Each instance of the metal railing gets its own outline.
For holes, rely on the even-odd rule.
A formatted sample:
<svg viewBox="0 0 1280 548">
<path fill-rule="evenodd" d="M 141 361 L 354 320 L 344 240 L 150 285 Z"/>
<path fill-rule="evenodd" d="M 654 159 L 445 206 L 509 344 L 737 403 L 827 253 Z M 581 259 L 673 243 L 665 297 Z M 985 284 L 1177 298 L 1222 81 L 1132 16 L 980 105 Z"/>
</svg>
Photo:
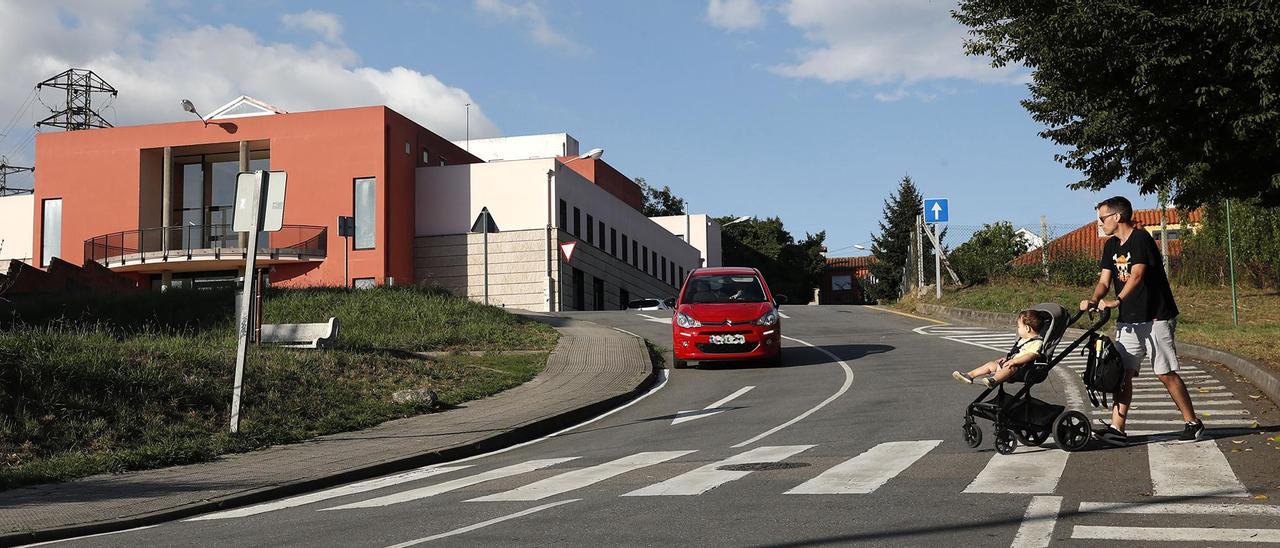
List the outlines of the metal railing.
<svg viewBox="0 0 1280 548">
<path fill-rule="evenodd" d="M 239 243 L 241 234 L 232 230 L 232 225 L 194 225 L 151 228 L 117 232 L 98 236 L 84 241 L 84 256 L 86 260 L 94 260 L 108 267 L 180 260 L 209 259 L 216 260 L 247 257 L 247 248 Z M 300 259 L 324 259 L 327 255 L 327 228 L 322 226 L 300 225 L 284 225 L 279 231 L 260 234 L 258 257 Z"/>
</svg>

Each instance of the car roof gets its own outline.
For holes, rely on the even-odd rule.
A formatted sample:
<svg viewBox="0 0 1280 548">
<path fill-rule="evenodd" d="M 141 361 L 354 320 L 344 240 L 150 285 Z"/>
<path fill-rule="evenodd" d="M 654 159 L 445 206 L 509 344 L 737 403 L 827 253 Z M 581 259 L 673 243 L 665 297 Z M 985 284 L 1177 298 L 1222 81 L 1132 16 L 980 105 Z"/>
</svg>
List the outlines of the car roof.
<svg viewBox="0 0 1280 548">
<path fill-rule="evenodd" d="M 755 268 L 745 267 L 709 267 L 707 268 L 700 268 L 695 270 L 690 274 L 691 276 L 710 275 L 717 275 L 750 274 L 754 275 L 759 273 Z"/>
</svg>

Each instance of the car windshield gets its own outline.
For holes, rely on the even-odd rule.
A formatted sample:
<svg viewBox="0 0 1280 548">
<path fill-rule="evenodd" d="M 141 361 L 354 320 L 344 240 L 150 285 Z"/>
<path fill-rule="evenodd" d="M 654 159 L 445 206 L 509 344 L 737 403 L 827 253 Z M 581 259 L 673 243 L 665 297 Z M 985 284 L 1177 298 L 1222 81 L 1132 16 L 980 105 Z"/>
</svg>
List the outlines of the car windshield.
<svg viewBox="0 0 1280 548">
<path fill-rule="evenodd" d="M 695 304 L 737 303 L 756 303 L 765 301 L 765 294 L 761 283 L 756 275 L 708 275 L 698 276 L 691 279 L 680 302 Z"/>
</svg>

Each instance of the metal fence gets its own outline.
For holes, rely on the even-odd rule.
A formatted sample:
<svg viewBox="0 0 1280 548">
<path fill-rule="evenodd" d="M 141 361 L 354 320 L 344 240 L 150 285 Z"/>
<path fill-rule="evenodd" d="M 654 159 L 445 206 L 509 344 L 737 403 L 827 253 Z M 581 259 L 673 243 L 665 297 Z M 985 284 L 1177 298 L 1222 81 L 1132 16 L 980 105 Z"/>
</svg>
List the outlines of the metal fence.
<svg viewBox="0 0 1280 548">
<path fill-rule="evenodd" d="M 244 258 L 247 254 L 247 247 L 241 243 L 241 234 L 233 231 L 231 225 L 189 225 L 131 230 L 101 235 L 84 241 L 84 255 L 86 260 L 94 260 L 108 267 L 134 263 L 159 262 L 211 257 L 216 259 L 237 257 Z M 284 225 L 280 231 L 260 234 L 258 255 L 285 256 L 292 258 L 324 258 L 327 253 L 327 227 L 300 225 Z"/>
</svg>

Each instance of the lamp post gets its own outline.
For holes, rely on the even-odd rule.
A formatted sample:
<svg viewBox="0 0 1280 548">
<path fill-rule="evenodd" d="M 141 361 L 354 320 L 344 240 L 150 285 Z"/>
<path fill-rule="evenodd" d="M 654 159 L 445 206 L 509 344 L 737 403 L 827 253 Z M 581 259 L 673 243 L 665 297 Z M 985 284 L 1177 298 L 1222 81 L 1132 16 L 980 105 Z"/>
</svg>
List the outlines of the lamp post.
<svg viewBox="0 0 1280 548">
<path fill-rule="evenodd" d="M 204 117 L 199 114 L 191 101 L 187 99 L 182 99 L 181 104 L 184 110 L 197 116 L 203 123 L 206 128 L 208 124 L 208 121 Z"/>
<path fill-rule="evenodd" d="M 546 246 L 545 260 L 546 272 L 546 292 L 545 301 L 549 312 L 553 311 L 554 280 L 552 266 L 552 257 L 554 252 L 553 235 L 553 228 L 554 205 L 553 180 L 557 174 L 559 167 L 579 160 L 590 159 L 594 160 L 600 158 L 605 150 L 601 148 L 596 148 L 562 163 L 556 161 L 553 168 L 547 171 L 546 194 L 548 209 L 545 238 Z"/>
<path fill-rule="evenodd" d="M 722 228 L 727 226 L 755 218 L 752 216 L 742 216 L 730 221 L 725 223 L 721 225 Z"/>
</svg>

